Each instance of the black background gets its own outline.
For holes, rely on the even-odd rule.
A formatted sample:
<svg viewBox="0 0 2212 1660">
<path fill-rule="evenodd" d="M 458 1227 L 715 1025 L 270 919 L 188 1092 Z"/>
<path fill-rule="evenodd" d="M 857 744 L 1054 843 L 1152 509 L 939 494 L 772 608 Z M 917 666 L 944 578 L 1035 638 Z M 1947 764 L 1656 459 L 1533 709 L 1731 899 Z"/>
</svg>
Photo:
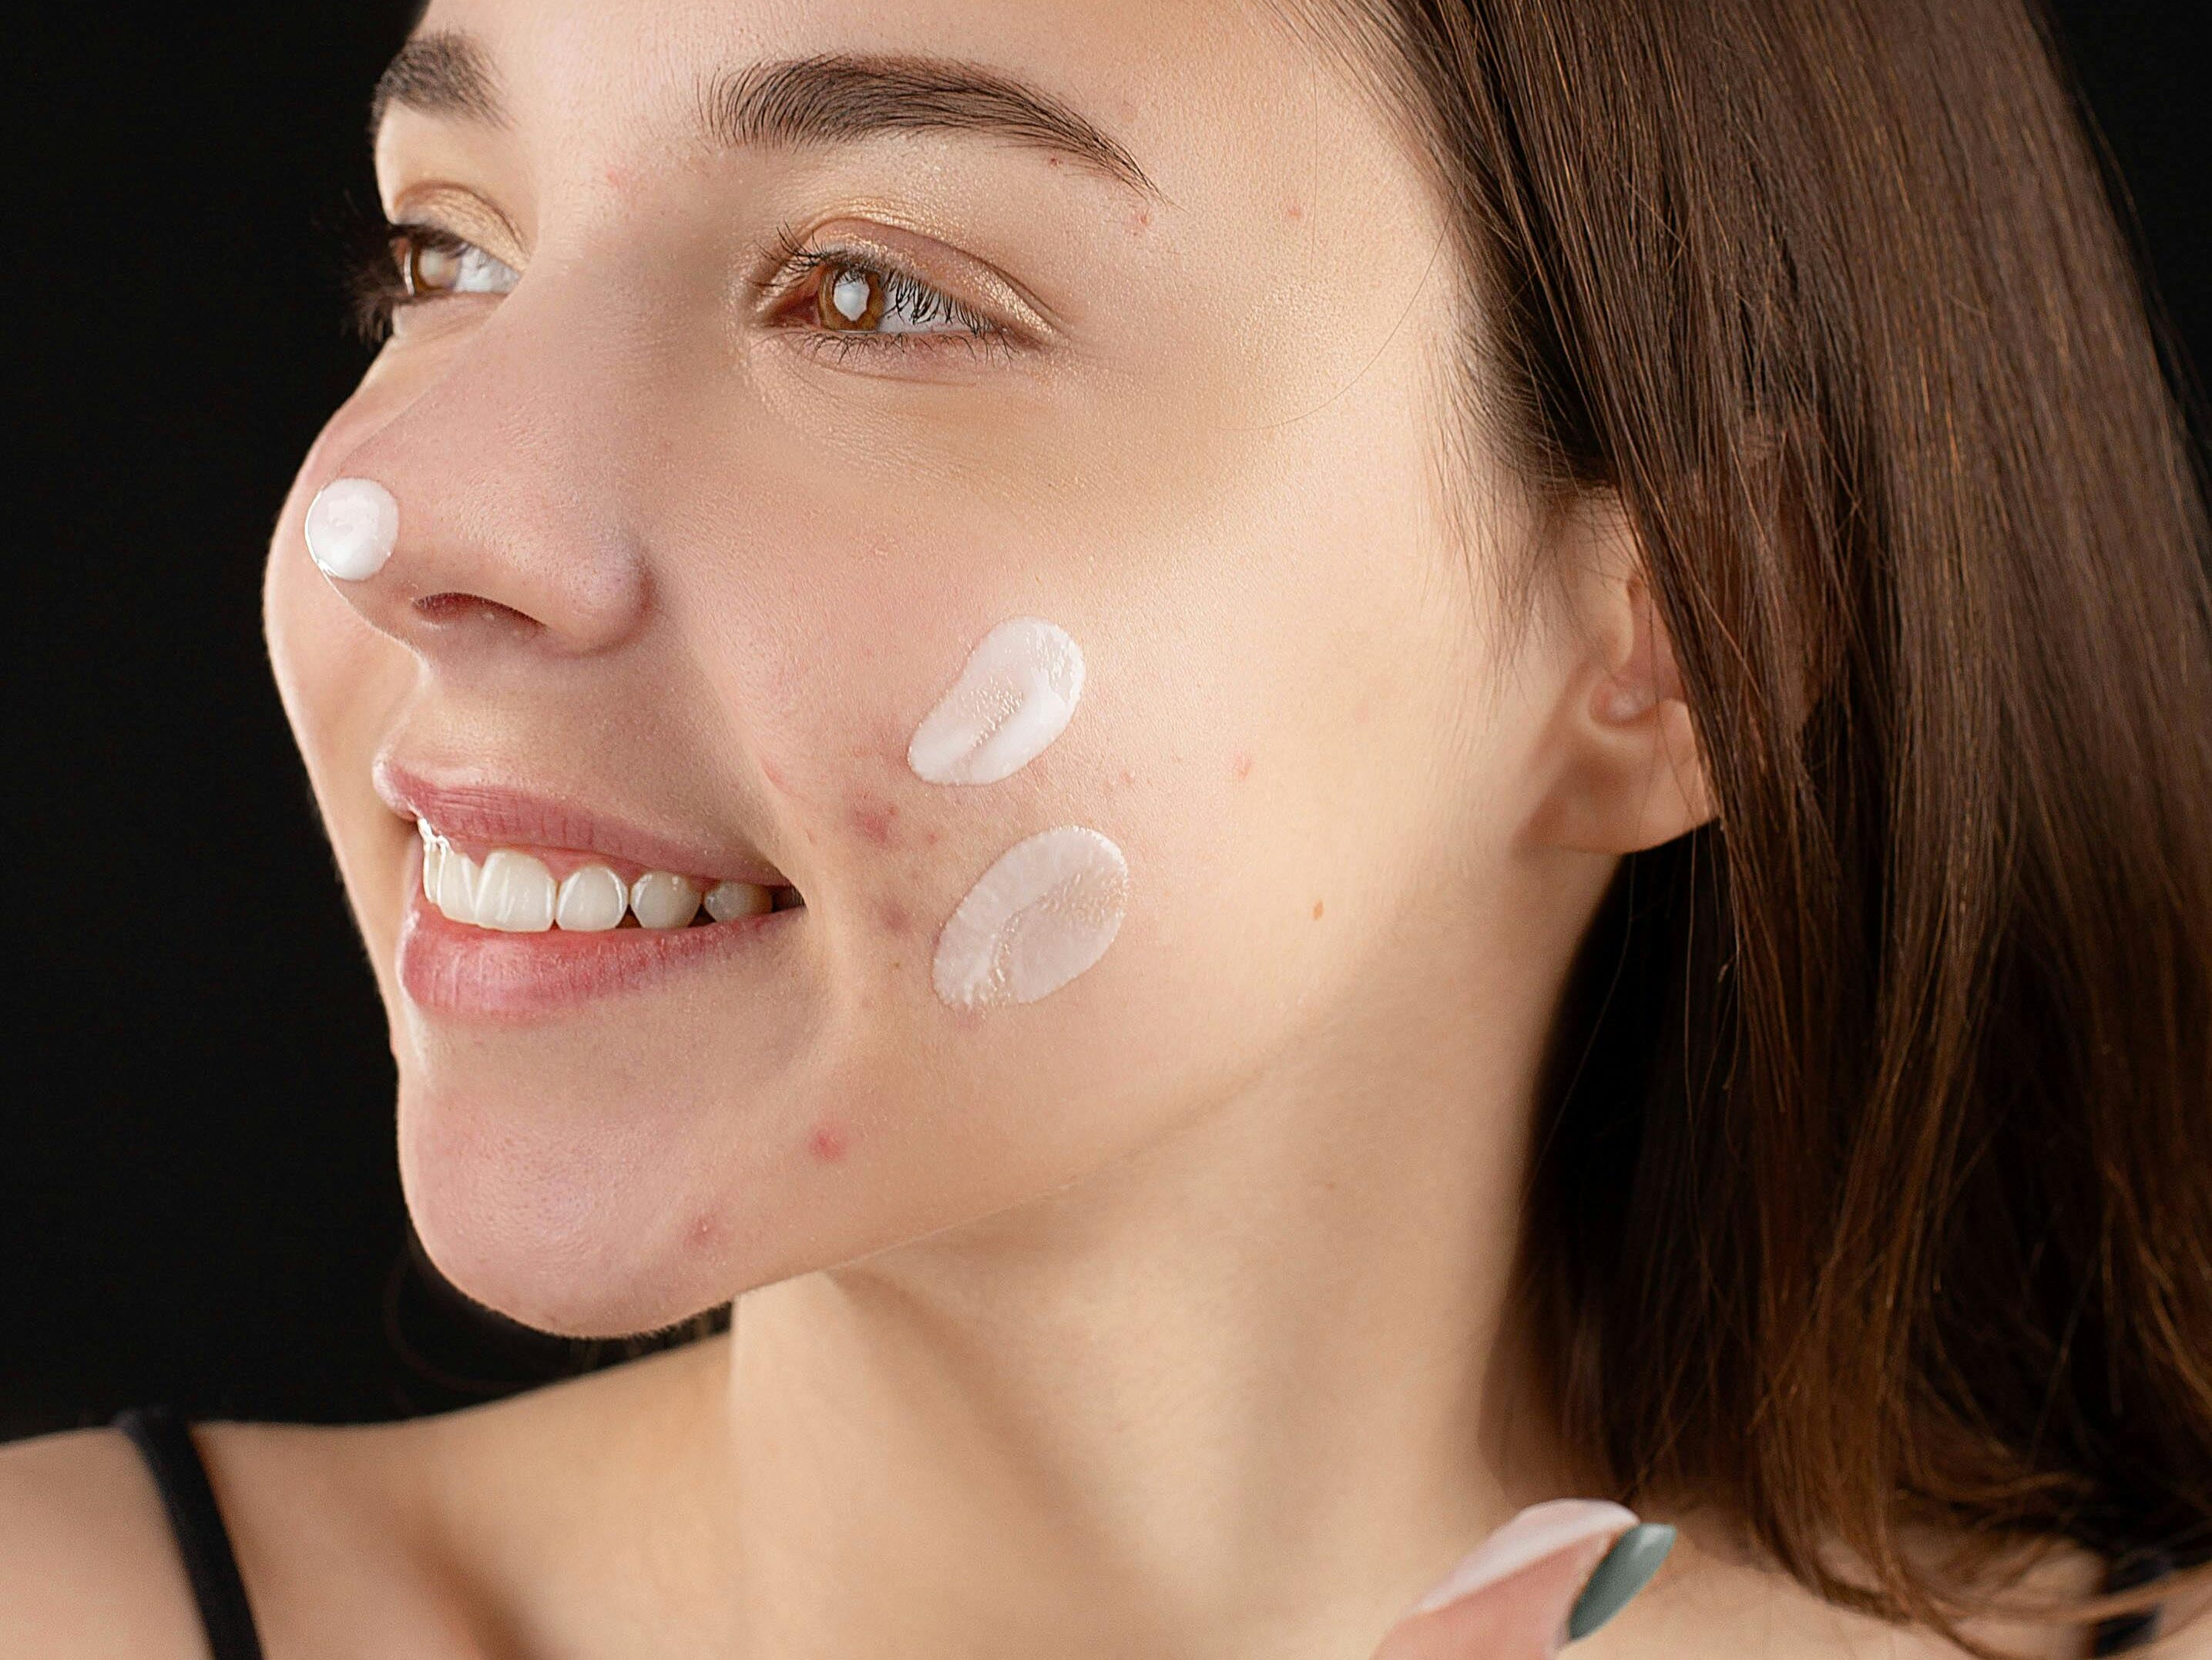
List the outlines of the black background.
<svg viewBox="0 0 2212 1660">
<path fill-rule="evenodd" d="M 471 1312 L 411 1256 L 392 1157 L 390 1065 L 380 1009 L 267 673 L 258 623 L 258 570 L 270 523 L 301 455 L 368 357 L 344 326 L 335 233 L 345 202 L 374 203 L 362 123 L 368 88 L 407 27 L 404 4 L 40 8 L 43 38 L 15 56 L 15 185 L 29 198 L 10 217 L 14 299 L 4 329 L 18 483 L 9 493 L 10 571 L 24 587 L 7 666 L 13 759 L 7 899 L 27 967 L 0 1117 L 0 1438 L 99 1420 L 128 1402 L 166 1399 L 196 1414 L 329 1421 L 392 1417 L 463 1403 L 617 1352 L 574 1348 Z M 2192 0 L 2152 5 L 2070 0 L 2060 15 L 2179 339 L 2200 363 L 2212 352 L 2212 275 L 2203 178 L 2212 144 Z"/>
</svg>

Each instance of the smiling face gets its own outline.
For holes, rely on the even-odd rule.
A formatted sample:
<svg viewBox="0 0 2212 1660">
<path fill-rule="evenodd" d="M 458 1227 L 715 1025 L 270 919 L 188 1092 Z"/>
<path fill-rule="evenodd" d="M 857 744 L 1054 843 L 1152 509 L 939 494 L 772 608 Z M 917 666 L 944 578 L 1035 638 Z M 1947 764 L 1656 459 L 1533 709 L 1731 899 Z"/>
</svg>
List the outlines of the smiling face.
<svg viewBox="0 0 2212 1660">
<path fill-rule="evenodd" d="M 580 1333 L 635 1329 L 1057 1189 L 1292 1068 L 1322 1079 L 1465 990 L 1461 969 L 1579 921 L 1525 921 L 1534 899 L 1511 846 L 1536 790 L 1532 705 L 1475 693 L 1500 668 L 1473 567 L 1514 554 L 1444 539 L 1430 459 L 1451 296 L 1441 222 L 1379 120 L 1280 20 L 1243 5 L 956 0 L 905 6 L 439 1 L 393 77 L 376 155 L 415 290 L 380 357 L 308 455 L 275 534 L 265 597 L 276 670 L 391 1017 L 406 1197 L 433 1259 L 469 1292 L 528 1322 Z M 1082 831 L 1126 862 L 1116 929 L 1093 963 L 1034 997 L 961 1003 L 933 983 L 942 930 L 1008 850 L 1048 831 Z M 1024 617 L 1065 633 L 1084 671 L 1065 728 L 1004 776 L 943 782 L 916 771 L 917 733 L 996 628 Z M 398 506 L 390 561 L 356 580 L 325 575 L 304 541 L 309 502 L 339 477 L 380 483 Z M 913 116 L 918 82 L 953 69 L 1020 83 L 1048 101 L 1042 114 L 993 86 L 933 94 L 942 125 Z M 680 922 L 698 891 L 728 883 L 712 926 L 602 928 L 640 877 L 637 919 Z M 431 883 L 460 909 L 496 887 L 511 933 L 446 919 L 421 896 L 427 833 Z M 539 927 L 557 879 L 577 927 Z"/>
</svg>

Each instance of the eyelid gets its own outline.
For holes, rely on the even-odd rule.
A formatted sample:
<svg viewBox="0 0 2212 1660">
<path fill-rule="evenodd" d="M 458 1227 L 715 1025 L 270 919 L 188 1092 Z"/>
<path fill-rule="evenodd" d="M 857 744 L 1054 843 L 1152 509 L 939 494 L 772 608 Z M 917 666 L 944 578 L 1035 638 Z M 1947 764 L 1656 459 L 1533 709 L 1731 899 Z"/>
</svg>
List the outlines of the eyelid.
<svg viewBox="0 0 2212 1660">
<path fill-rule="evenodd" d="M 765 258 L 767 271 L 750 283 L 757 294 L 782 295 L 790 286 L 784 276 L 793 263 L 803 258 L 817 265 L 824 255 L 845 254 L 905 277 L 957 301 L 1007 334 L 1042 343 L 1059 332 L 1048 313 L 1016 284 L 980 261 L 945 250 L 939 253 L 903 246 L 907 239 L 872 228 L 843 229 L 831 222 L 800 236 L 787 225 L 777 228 Z M 939 271 L 949 265 L 951 275 Z"/>
<path fill-rule="evenodd" d="M 512 221 L 493 204 L 474 192 L 450 183 L 438 182 L 411 186 L 396 194 L 386 211 L 395 227 L 421 226 L 474 245 L 519 274 L 526 268 L 528 258 L 524 240 Z"/>
</svg>

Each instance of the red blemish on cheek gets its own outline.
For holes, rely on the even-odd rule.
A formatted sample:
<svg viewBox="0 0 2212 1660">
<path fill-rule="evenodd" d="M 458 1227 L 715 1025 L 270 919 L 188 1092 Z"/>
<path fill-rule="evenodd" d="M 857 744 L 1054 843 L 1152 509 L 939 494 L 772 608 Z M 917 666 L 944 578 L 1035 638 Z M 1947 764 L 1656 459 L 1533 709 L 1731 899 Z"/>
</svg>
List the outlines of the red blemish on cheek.
<svg viewBox="0 0 2212 1660">
<path fill-rule="evenodd" d="M 878 920 L 885 932 L 896 937 L 904 937 L 913 927 L 913 919 L 903 905 L 895 900 L 884 900 L 878 909 Z"/>
<path fill-rule="evenodd" d="M 693 1250 L 703 1251 L 711 1248 L 720 1238 L 721 1230 L 717 1219 L 710 1213 L 702 1213 L 694 1218 L 686 1231 L 687 1243 Z"/>
<path fill-rule="evenodd" d="M 863 800 L 854 804 L 850 811 L 850 821 L 856 833 L 875 846 L 887 848 L 893 844 L 892 824 L 898 813 L 897 806 L 869 800 Z"/>
<path fill-rule="evenodd" d="M 1233 758 L 1231 769 L 1232 777 L 1240 781 L 1249 776 L 1253 767 L 1253 760 L 1249 752 L 1238 751 Z"/>
<path fill-rule="evenodd" d="M 808 1137 L 808 1150 L 818 1159 L 826 1163 L 835 1163 L 842 1160 L 848 1149 L 848 1137 L 844 1130 L 833 1123 L 825 1122 L 816 1126 Z"/>
</svg>

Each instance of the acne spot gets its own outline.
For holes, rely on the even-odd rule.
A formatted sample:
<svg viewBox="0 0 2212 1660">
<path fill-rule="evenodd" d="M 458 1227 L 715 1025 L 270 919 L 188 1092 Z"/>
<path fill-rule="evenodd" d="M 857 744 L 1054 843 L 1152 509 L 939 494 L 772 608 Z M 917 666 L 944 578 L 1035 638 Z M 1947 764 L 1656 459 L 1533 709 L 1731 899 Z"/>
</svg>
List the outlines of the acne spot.
<svg viewBox="0 0 2212 1660">
<path fill-rule="evenodd" d="M 1294 221 L 1302 219 L 1304 211 L 1302 205 L 1294 201 L 1285 204 L 1285 218 Z"/>
<path fill-rule="evenodd" d="M 605 184 L 618 191 L 626 188 L 629 181 L 626 170 L 620 167 L 611 165 L 605 169 L 604 175 Z"/>
<path fill-rule="evenodd" d="M 850 822 L 856 833 L 875 846 L 888 848 L 893 842 L 893 823 L 898 813 L 897 806 L 864 797 L 854 804 L 850 811 Z"/>
<path fill-rule="evenodd" d="M 809 1151 L 818 1159 L 826 1163 L 838 1163 L 846 1156 L 849 1144 L 848 1134 L 843 1128 L 826 1120 L 814 1128 L 808 1139 Z"/>
<path fill-rule="evenodd" d="M 1135 781 L 1135 775 L 1132 769 L 1125 769 L 1121 770 L 1118 775 L 1118 781 L 1123 786 L 1133 785 Z"/>
<path fill-rule="evenodd" d="M 789 794 L 790 789 L 786 775 L 781 768 L 774 762 L 763 759 L 762 763 L 763 775 L 770 786 L 781 794 Z"/>
<path fill-rule="evenodd" d="M 939 844 L 941 839 L 941 831 L 933 829 L 927 832 L 924 839 L 927 845 L 933 847 Z"/>
<path fill-rule="evenodd" d="M 912 917 L 904 906 L 896 900 L 888 899 L 882 902 L 878 911 L 878 921 L 885 932 L 895 937 L 904 937 L 911 932 L 913 926 Z"/>
<path fill-rule="evenodd" d="M 1324 903 L 1322 900 L 1317 899 L 1313 904 L 1311 915 L 1313 920 L 1316 921 L 1322 920 L 1324 911 Z"/>
<path fill-rule="evenodd" d="M 704 1251 L 711 1248 L 718 1239 L 721 1231 L 717 1219 L 710 1213 L 700 1213 L 694 1218 L 686 1231 L 687 1243 L 695 1250 Z"/>
<path fill-rule="evenodd" d="M 1140 234 L 1148 228 L 1152 222 L 1152 216 L 1150 208 L 1139 208 L 1132 215 L 1128 226 L 1131 234 Z"/>
<path fill-rule="evenodd" d="M 1231 775 L 1235 780 L 1241 781 L 1249 777 L 1253 767 L 1253 759 L 1249 752 L 1238 751 L 1233 757 L 1231 769 Z"/>
</svg>

